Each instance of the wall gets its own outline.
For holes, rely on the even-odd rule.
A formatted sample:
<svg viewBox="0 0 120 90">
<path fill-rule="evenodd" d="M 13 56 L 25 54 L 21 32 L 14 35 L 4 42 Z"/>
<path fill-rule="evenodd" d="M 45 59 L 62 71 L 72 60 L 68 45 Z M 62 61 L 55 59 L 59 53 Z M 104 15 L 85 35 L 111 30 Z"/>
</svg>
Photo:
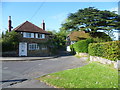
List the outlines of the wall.
<svg viewBox="0 0 120 90">
<path fill-rule="evenodd" d="M 117 61 L 117 62 L 106 59 L 100 57 L 94 56 L 90 56 L 90 62 L 95 61 L 99 62 L 103 64 L 113 64 L 115 66 L 113 67 L 119 70 L 120 70 L 120 60 Z"/>
</svg>

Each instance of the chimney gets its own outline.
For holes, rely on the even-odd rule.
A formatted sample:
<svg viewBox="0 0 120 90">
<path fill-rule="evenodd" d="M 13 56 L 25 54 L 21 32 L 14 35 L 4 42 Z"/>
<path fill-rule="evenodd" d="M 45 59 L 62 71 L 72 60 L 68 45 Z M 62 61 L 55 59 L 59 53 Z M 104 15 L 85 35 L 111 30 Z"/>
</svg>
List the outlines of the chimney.
<svg viewBox="0 0 120 90">
<path fill-rule="evenodd" d="M 42 25 L 42 29 L 45 30 L 45 24 L 43 19 Z"/>
<path fill-rule="evenodd" d="M 10 32 L 12 27 L 11 24 L 12 24 L 11 17 L 12 16 L 9 16 L 8 21 L 8 32 Z"/>
</svg>

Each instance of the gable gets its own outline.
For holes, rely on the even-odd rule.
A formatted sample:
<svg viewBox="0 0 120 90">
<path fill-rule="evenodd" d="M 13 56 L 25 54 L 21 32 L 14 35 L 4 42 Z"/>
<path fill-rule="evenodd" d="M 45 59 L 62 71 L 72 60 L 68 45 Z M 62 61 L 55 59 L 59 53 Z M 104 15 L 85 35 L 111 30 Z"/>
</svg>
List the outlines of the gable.
<svg viewBox="0 0 120 90">
<path fill-rule="evenodd" d="M 27 21 L 23 23 L 14 29 L 13 30 L 17 32 L 28 32 L 37 33 L 50 34 L 48 32 L 37 26 L 28 21 Z"/>
</svg>

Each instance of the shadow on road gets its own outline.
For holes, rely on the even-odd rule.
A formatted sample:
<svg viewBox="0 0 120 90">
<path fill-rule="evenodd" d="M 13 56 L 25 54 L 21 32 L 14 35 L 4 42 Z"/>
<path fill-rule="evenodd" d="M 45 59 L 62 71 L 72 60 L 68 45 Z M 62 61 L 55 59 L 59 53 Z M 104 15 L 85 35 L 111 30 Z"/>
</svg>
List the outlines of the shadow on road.
<svg viewBox="0 0 120 90">
<path fill-rule="evenodd" d="M 8 82 L 22 82 L 27 80 L 29 79 L 16 79 L 14 80 L 6 80 L 0 81 L 1 82 L 3 83 Z"/>
<path fill-rule="evenodd" d="M 59 51 L 57 55 L 58 57 L 69 56 L 73 56 L 74 54 L 69 53 L 71 52 L 63 51 Z"/>
</svg>

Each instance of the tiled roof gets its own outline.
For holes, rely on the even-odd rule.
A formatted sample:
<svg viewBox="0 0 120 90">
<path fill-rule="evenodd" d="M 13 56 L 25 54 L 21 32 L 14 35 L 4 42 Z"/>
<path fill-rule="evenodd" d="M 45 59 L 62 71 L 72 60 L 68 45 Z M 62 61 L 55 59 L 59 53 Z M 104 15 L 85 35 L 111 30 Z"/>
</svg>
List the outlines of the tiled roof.
<svg viewBox="0 0 120 90">
<path fill-rule="evenodd" d="M 28 21 L 27 21 L 23 23 L 14 29 L 12 29 L 18 32 L 28 32 L 39 33 L 50 34 L 48 32 L 37 26 Z"/>
<path fill-rule="evenodd" d="M 90 37 L 89 33 L 85 33 L 84 31 L 76 31 L 72 32 L 69 36 L 71 41 L 78 41 L 81 37 L 81 39 L 86 38 L 90 38 Z"/>
</svg>

